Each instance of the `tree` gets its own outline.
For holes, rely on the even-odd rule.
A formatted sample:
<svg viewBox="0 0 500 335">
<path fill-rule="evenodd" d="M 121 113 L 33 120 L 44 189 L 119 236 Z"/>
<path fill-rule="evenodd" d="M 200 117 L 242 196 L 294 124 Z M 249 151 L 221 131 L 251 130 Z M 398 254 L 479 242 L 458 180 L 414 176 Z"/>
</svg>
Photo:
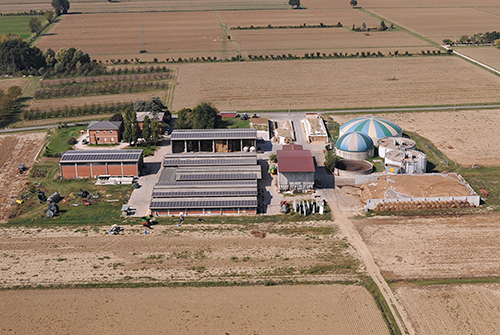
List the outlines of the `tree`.
<svg viewBox="0 0 500 335">
<path fill-rule="evenodd" d="M 124 125 L 123 141 L 124 141 L 130 144 L 131 142 L 132 144 L 132 113 L 130 109 L 125 110 Z"/>
<path fill-rule="evenodd" d="M 135 111 L 133 111 L 132 114 L 131 122 L 132 126 L 131 141 L 131 143 L 137 144 L 138 138 L 140 138 L 142 134 L 142 132 L 137 121 L 137 115 Z"/>
<path fill-rule="evenodd" d="M 151 141 L 151 122 L 148 116 L 146 115 L 144 118 L 143 124 L 142 135 L 143 139 L 149 144 Z"/>
<path fill-rule="evenodd" d="M 10 40 L 17 40 L 22 41 L 22 39 L 19 35 L 12 33 L 8 33 L 8 34 L 0 36 L 0 43 L 3 43 Z"/>
<path fill-rule="evenodd" d="M 148 103 L 143 100 L 137 101 L 134 105 L 134 109 L 137 113 L 142 112 L 148 112 L 152 114 L 153 118 L 165 123 L 169 123 L 171 119 L 171 114 L 167 106 L 165 106 L 159 97 L 153 97 Z M 158 119 L 158 113 L 164 113 L 163 119 L 161 120 Z"/>
<path fill-rule="evenodd" d="M 154 144 L 158 143 L 159 139 L 160 139 L 161 129 L 159 121 L 155 120 L 154 119 L 151 123 L 151 140 L 152 144 Z"/>
<path fill-rule="evenodd" d="M 378 30 L 383 31 L 387 30 L 388 28 L 384 20 L 382 20 L 378 29 Z"/>
<path fill-rule="evenodd" d="M 57 61 L 55 57 L 56 54 L 55 53 L 51 48 L 49 48 L 44 51 L 43 55 L 45 59 L 47 66 L 52 67 L 57 63 Z"/>
<path fill-rule="evenodd" d="M 10 71 L 14 72 L 35 69 L 47 66 L 41 50 L 36 47 L 31 47 L 27 42 L 16 40 L 10 40 L 0 43 L 0 72 L 6 72 Z"/>
<path fill-rule="evenodd" d="M 277 155 L 275 154 L 271 154 L 269 157 L 270 162 L 273 163 L 277 163 Z"/>
<path fill-rule="evenodd" d="M 70 7 L 70 4 L 68 0 L 52 0 L 52 6 L 54 9 L 57 16 L 61 15 L 62 14 L 67 14 L 68 11 Z"/>
<path fill-rule="evenodd" d="M 177 114 L 177 119 L 175 124 L 175 128 L 178 129 L 192 129 L 192 127 L 190 121 L 192 110 L 189 108 L 182 108 Z"/>
<path fill-rule="evenodd" d="M 21 87 L 17 86 L 13 86 L 9 87 L 6 94 L 14 100 L 15 100 L 19 99 L 22 95 L 22 91 Z"/>
<path fill-rule="evenodd" d="M 445 39 L 443 39 L 442 42 L 443 44 L 451 46 L 452 44 L 453 46 L 453 41 L 451 39 L 447 38 Z"/>
<path fill-rule="evenodd" d="M 110 117 L 109 121 L 124 121 L 123 115 L 120 113 L 116 113 Z"/>
<path fill-rule="evenodd" d="M 300 0 L 289 0 L 289 5 L 293 7 L 291 8 L 300 8 Z"/>
<path fill-rule="evenodd" d="M 49 23 L 53 23 L 52 22 L 54 18 L 54 13 L 55 15 L 54 11 L 50 10 L 46 10 L 48 11 L 45 11 L 44 15 L 46 19 Z"/>
<path fill-rule="evenodd" d="M 358 4 L 357 0 L 351 0 L 350 3 L 350 4 L 353 8 L 354 9 L 357 5 Z"/>
<path fill-rule="evenodd" d="M 460 42 L 461 44 L 465 44 L 469 42 L 469 37 L 467 35 L 463 35 L 462 37 L 461 35 Z"/>
<path fill-rule="evenodd" d="M 194 108 L 191 114 L 191 119 L 190 121 L 193 129 L 214 129 L 219 127 L 221 119 L 217 109 L 213 107 L 210 103 L 204 102 Z"/>
<path fill-rule="evenodd" d="M 37 35 L 35 36 L 39 36 L 43 28 L 40 19 L 34 17 L 30 19 L 29 24 L 29 28 L 32 34 L 33 33 Z"/>
</svg>

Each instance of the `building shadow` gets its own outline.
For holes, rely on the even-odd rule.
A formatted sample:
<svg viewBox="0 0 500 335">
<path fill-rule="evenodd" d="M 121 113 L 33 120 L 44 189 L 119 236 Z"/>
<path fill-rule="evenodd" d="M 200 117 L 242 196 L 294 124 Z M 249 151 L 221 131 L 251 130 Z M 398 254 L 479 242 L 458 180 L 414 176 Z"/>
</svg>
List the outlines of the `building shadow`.
<svg viewBox="0 0 500 335">
<path fill-rule="evenodd" d="M 161 162 L 148 162 L 143 164 L 142 174 L 143 176 L 147 175 L 156 174 L 160 171 L 162 164 Z"/>
</svg>

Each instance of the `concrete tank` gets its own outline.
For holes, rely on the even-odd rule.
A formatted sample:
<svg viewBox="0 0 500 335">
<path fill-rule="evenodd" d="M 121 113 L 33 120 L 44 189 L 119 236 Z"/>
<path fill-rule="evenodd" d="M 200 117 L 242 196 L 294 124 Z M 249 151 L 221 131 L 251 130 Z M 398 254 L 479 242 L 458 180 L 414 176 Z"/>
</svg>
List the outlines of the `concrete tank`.
<svg viewBox="0 0 500 335">
<path fill-rule="evenodd" d="M 426 173 L 427 159 L 425 153 L 415 150 L 393 150 L 386 153 L 385 158 L 385 169 L 387 173 L 400 174 Z"/>
<path fill-rule="evenodd" d="M 390 151 L 399 149 L 400 150 L 412 150 L 416 148 L 416 142 L 408 138 L 398 137 L 386 137 L 378 140 L 378 154 L 380 158 L 385 158 L 386 153 Z"/>
</svg>

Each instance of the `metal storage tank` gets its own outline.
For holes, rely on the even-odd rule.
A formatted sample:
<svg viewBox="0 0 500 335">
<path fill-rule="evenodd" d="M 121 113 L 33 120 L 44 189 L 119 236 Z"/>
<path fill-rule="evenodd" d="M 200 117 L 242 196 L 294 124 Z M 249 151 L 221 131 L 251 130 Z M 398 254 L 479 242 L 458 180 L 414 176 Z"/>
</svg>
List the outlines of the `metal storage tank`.
<svg viewBox="0 0 500 335">
<path fill-rule="evenodd" d="M 367 135 L 361 132 L 348 132 L 343 135 L 337 140 L 336 145 L 335 151 L 336 155 L 348 159 L 353 159 L 362 160 L 368 157 L 372 157 L 374 153 L 374 145 L 372 139 Z"/>
<path fill-rule="evenodd" d="M 378 117 L 371 116 L 362 117 L 356 118 L 345 123 L 340 127 L 339 131 L 339 135 L 341 136 L 348 132 L 355 131 L 363 132 L 372 138 L 373 143 L 377 143 L 379 139 L 386 137 L 402 137 L 402 130 L 399 126 L 392 122 L 386 119 Z"/>
<path fill-rule="evenodd" d="M 425 153 L 415 150 L 393 150 L 386 153 L 385 158 L 385 168 L 386 172 L 396 174 L 405 174 L 424 173 L 426 172 L 427 160 Z"/>
<path fill-rule="evenodd" d="M 380 158 L 385 158 L 386 153 L 390 151 L 399 149 L 400 150 L 411 150 L 416 148 L 416 142 L 411 139 L 407 138 L 399 137 L 384 137 L 378 141 L 378 154 Z"/>
</svg>

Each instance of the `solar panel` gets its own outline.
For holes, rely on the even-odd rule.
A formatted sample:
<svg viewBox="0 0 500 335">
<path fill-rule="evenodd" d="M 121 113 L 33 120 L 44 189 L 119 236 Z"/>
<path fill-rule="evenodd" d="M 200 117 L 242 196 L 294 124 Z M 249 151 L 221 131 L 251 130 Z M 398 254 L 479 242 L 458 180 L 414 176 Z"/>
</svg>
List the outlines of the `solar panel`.
<svg viewBox="0 0 500 335">
<path fill-rule="evenodd" d="M 240 208 L 257 207 L 257 199 L 246 199 L 242 200 L 238 199 L 234 200 L 210 199 L 183 199 L 181 200 L 153 200 L 150 204 L 150 208 L 154 210 L 165 209 L 176 209 L 180 208 L 184 209 L 191 208 L 235 208 L 239 207 Z"/>
<path fill-rule="evenodd" d="M 142 155 L 143 151 L 141 150 L 91 150 L 87 151 L 69 151 L 63 154 L 61 158 L 60 162 L 78 162 L 107 161 L 135 161 L 139 160 Z"/>
<path fill-rule="evenodd" d="M 203 159 L 196 159 L 192 158 L 180 159 L 165 159 L 163 165 L 164 166 L 196 166 L 219 165 L 251 165 L 257 163 L 256 157 L 251 158 L 239 158 L 231 159 L 233 158 L 210 159 L 209 158 Z"/>
<path fill-rule="evenodd" d="M 154 191 L 152 195 L 153 198 L 167 198 L 174 197 L 172 198 L 187 197 L 228 197 L 257 196 L 257 189 L 252 190 L 203 190 L 199 191 L 193 190 L 187 190 L 179 191 L 181 190 L 163 191 Z"/>
<path fill-rule="evenodd" d="M 179 186 L 220 186 L 218 187 L 227 186 L 239 185 L 250 186 L 257 186 L 257 180 L 240 180 L 236 181 L 230 180 L 211 180 L 209 181 L 183 181 L 161 182 L 157 183 L 155 187 L 168 186 L 174 186 L 172 185 Z"/>
<path fill-rule="evenodd" d="M 229 180 L 258 179 L 258 175 L 255 173 L 224 173 L 204 174 L 200 174 L 195 173 L 191 174 L 177 174 L 176 179 L 180 181 L 191 180 Z"/>
<path fill-rule="evenodd" d="M 195 129 L 191 130 L 174 130 L 171 136 L 171 140 L 204 139 L 217 139 L 240 138 L 256 138 L 257 130 L 255 129 Z"/>
</svg>

